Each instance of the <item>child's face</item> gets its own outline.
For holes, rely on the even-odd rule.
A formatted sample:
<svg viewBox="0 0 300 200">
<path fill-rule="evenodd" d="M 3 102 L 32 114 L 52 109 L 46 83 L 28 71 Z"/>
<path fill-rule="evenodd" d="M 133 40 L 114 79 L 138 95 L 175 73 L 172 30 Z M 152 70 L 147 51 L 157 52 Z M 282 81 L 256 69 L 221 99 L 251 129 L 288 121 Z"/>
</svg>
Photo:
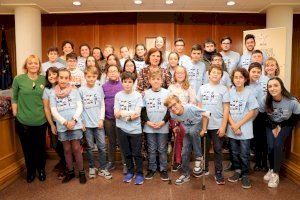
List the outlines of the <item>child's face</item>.
<svg viewBox="0 0 300 200">
<path fill-rule="evenodd" d="M 125 92 L 131 92 L 133 87 L 134 82 L 133 81 L 132 79 L 128 78 L 124 80 L 123 79 L 122 84 L 123 88 Z"/>
<path fill-rule="evenodd" d="M 70 74 L 66 71 L 61 71 L 60 73 L 59 71 L 58 80 L 58 84 L 60 87 L 61 88 L 66 88 L 68 86 L 70 79 Z"/>
<path fill-rule="evenodd" d="M 128 61 L 125 66 L 125 71 L 133 73 L 134 71 L 134 64 L 130 61 Z"/>
<path fill-rule="evenodd" d="M 72 58 L 69 58 L 67 61 L 67 68 L 71 70 L 75 70 L 77 66 L 77 60 Z"/>
<path fill-rule="evenodd" d="M 159 49 L 160 49 L 164 46 L 164 42 L 163 38 L 159 37 L 157 37 L 155 43 L 155 47 Z"/>
<path fill-rule="evenodd" d="M 246 81 L 245 77 L 243 76 L 241 72 L 237 71 L 234 73 L 233 82 L 236 88 L 237 87 L 244 87 L 244 85 Z"/>
<path fill-rule="evenodd" d="M 252 38 L 249 39 L 245 41 L 245 45 L 248 51 L 250 51 L 250 52 L 254 50 L 255 44 L 255 40 Z"/>
<path fill-rule="evenodd" d="M 173 54 L 170 55 L 168 61 L 169 61 L 169 65 L 173 68 L 178 66 L 179 62 L 179 59 L 177 55 L 173 53 Z"/>
<path fill-rule="evenodd" d="M 58 52 L 54 51 L 50 51 L 48 54 L 48 58 L 50 62 L 56 62 L 56 61 L 58 57 Z"/>
<path fill-rule="evenodd" d="M 280 84 L 278 80 L 274 79 L 269 81 L 267 86 L 268 90 L 268 91 L 272 97 L 280 97 L 281 95 L 282 89 Z"/>
<path fill-rule="evenodd" d="M 85 74 L 85 78 L 88 86 L 94 86 L 98 76 L 97 74 L 94 74 L 90 72 L 88 72 Z"/>
<path fill-rule="evenodd" d="M 162 84 L 162 77 L 160 76 L 155 76 L 157 77 L 153 77 L 149 79 L 149 82 L 153 90 L 156 91 L 160 89 Z"/>
<path fill-rule="evenodd" d="M 256 68 L 252 68 L 249 73 L 250 79 L 251 81 L 256 82 L 258 79 L 259 81 L 259 79 L 261 75 L 261 70 L 260 69 L 255 67 Z"/>
<path fill-rule="evenodd" d="M 116 81 L 119 79 L 120 75 L 119 71 L 118 71 L 117 67 L 113 66 L 109 67 L 109 68 L 107 72 L 107 77 L 108 75 L 109 80 Z"/>
<path fill-rule="evenodd" d="M 221 49 L 225 52 L 229 51 L 231 46 L 230 40 L 228 39 L 226 39 L 222 41 L 221 45 Z"/>
<path fill-rule="evenodd" d="M 195 62 L 196 62 L 200 61 L 202 57 L 202 53 L 201 50 L 192 50 L 191 55 L 191 60 Z"/>
<path fill-rule="evenodd" d="M 129 51 L 127 47 L 123 47 L 120 51 L 121 57 L 126 59 L 127 58 L 129 57 Z"/>
<path fill-rule="evenodd" d="M 181 41 L 177 41 L 175 45 L 175 50 L 178 54 L 182 54 L 184 51 L 185 46 L 183 42 Z"/>
<path fill-rule="evenodd" d="M 185 79 L 186 78 L 185 71 L 182 67 L 178 67 L 175 72 L 174 76 L 175 76 L 177 82 L 182 83 Z"/>
<path fill-rule="evenodd" d="M 96 60 L 100 60 L 101 56 L 101 53 L 99 49 L 94 49 L 93 52 L 93 56 Z"/>
<path fill-rule="evenodd" d="M 73 48 L 72 48 L 71 44 L 67 43 L 63 46 L 63 51 L 65 55 L 69 54 L 69 53 L 73 52 Z"/>
<path fill-rule="evenodd" d="M 277 67 L 276 62 L 271 60 L 272 61 L 269 61 L 266 63 L 265 70 L 267 74 L 267 75 L 271 76 L 275 76 Z"/>
<path fill-rule="evenodd" d="M 204 50 L 207 52 L 213 52 L 215 49 L 215 45 L 212 43 L 206 43 L 204 46 Z"/>
<path fill-rule="evenodd" d="M 113 53 L 113 49 L 109 47 L 106 47 L 104 50 L 103 54 L 104 58 L 107 58 L 109 55 Z"/>
<path fill-rule="evenodd" d="M 107 60 L 107 64 L 110 65 L 116 65 L 116 63 L 117 65 L 116 60 L 114 56 L 110 56 Z"/>
<path fill-rule="evenodd" d="M 181 104 L 175 100 L 171 100 L 168 106 L 169 111 L 174 114 L 176 115 L 180 115 L 183 111 L 183 108 Z"/>
<path fill-rule="evenodd" d="M 212 64 L 217 65 L 222 65 L 223 59 L 221 57 L 215 56 L 211 62 Z"/>
<path fill-rule="evenodd" d="M 263 61 L 263 55 L 259 53 L 256 53 L 251 56 L 251 61 L 253 62 L 257 62 L 261 64 Z"/>
<path fill-rule="evenodd" d="M 88 47 L 86 46 L 82 46 L 80 50 L 80 55 L 85 58 L 86 58 L 90 55 L 90 51 Z"/>
<path fill-rule="evenodd" d="M 213 68 L 210 73 L 209 75 L 209 79 L 214 83 L 218 83 L 221 79 L 222 75 L 222 73 L 219 69 L 215 68 Z"/>
<path fill-rule="evenodd" d="M 87 66 L 95 66 L 95 59 L 92 57 L 88 57 L 87 60 Z"/>
<path fill-rule="evenodd" d="M 50 71 L 49 70 L 48 77 L 48 81 L 53 85 L 57 83 L 58 78 L 58 74 L 54 72 Z"/>
<path fill-rule="evenodd" d="M 155 51 L 157 52 L 153 52 L 150 56 L 150 65 L 154 66 L 158 66 L 161 58 L 160 59 L 160 55 L 159 51 Z"/>
<path fill-rule="evenodd" d="M 135 51 L 136 51 L 137 56 L 140 57 L 144 57 L 145 53 L 145 50 L 143 46 L 137 46 Z"/>
</svg>

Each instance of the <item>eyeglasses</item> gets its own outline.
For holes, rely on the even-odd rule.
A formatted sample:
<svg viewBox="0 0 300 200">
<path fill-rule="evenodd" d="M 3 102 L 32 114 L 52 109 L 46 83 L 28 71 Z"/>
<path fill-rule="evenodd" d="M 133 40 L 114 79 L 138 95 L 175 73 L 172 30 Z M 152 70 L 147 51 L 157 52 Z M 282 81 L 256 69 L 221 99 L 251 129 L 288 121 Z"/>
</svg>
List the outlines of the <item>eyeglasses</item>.
<svg viewBox="0 0 300 200">
<path fill-rule="evenodd" d="M 228 45 L 232 43 L 230 43 L 223 43 L 221 44 Z"/>
<path fill-rule="evenodd" d="M 108 71 L 108 73 L 118 73 L 118 71 L 116 70 L 111 70 L 113 71 Z"/>
<path fill-rule="evenodd" d="M 35 90 L 36 86 L 35 82 L 33 82 L 32 86 L 32 90 Z"/>
<path fill-rule="evenodd" d="M 177 102 L 175 103 L 174 103 L 169 106 L 168 107 L 169 110 L 171 110 L 175 107 L 177 106 Z"/>
</svg>

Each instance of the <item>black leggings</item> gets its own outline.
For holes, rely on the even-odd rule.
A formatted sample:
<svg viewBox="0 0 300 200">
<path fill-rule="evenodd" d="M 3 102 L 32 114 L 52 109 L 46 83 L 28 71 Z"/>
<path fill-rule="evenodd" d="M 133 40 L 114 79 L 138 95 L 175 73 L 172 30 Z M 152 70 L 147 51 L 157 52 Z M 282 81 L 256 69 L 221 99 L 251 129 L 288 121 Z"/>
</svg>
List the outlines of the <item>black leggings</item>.
<svg viewBox="0 0 300 200">
<path fill-rule="evenodd" d="M 22 147 L 23 153 L 24 153 L 25 161 L 26 166 L 28 175 L 35 175 L 36 171 L 45 170 L 46 158 L 46 152 L 45 148 L 46 140 L 46 131 L 47 123 L 45 123 L 39 126 L 28 126 L 23 124 L 16 119 L 15 121 L 16 131 L 19 136 Z"/>
</svg>

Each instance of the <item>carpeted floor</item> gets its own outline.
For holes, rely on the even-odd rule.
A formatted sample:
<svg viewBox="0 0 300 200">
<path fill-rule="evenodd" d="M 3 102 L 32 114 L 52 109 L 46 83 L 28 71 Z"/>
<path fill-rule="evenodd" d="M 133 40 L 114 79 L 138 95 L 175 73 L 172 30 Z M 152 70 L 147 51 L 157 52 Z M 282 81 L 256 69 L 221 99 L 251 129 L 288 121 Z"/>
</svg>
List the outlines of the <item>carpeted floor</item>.
<svg viewBox="0 0 300 200">
<path fill-rule="evenodd" d="M 206 191 L 201 190 L 201 180 L 203 179 L 191 177 L 191 181 L 179 186 L 173 184 L 169 186 L 168 182 L 161 182 L 159 172 L 155 175 L 154 179 L 148 181 L 146 180 L 142 186 L 136 186 L 133 182 L 126 184 L 122 182 L 123 177 L 121 164 L 112 172 L 113 176 L 113 180 L 105 180 L 102 176 L 92 180 L 88 180 L 87 184 L 83 185 L 79 184 L 79 180 L 75 179 L 67 184 L 63 184 L 57 179 L 56 172 L 52 171 L 53 167 L 57 161 L 53 160 L 47 160 L 47 180 L 41 183 L 37 178 L 32 184 L 27 184 L 25 177 L 25 173 L 15 182 L 0 192 L 0 200 L 24 200 L 29 199 L 40 200 L 38 199 L 49 200 L 63 199 L 65 200 L 72 199 L 76 200 L 83 199 L 99 199 L 103 200 L 126 199 L 130 200 L 141 199 L 157 199 L 162 200 L 167 199 L 171 200 L 176 199 L 181 199 L 185 200 L 194 199 L 220 199 L 224 200 L 228 199 L 237 200 L 243 199 L 260 200 L 271 199 L 300 200 L 300 187 L 285 177 L 281 177 L 279 187 L 275 189 L 268 188 L 266 183 L 264 183 L 262 178 L 264 174 L 261 172 L 251 173 L 250 178 L 252 182 L 252 189 L 242 189 L 241 182 L 233 183 L 226 182 L 225 186 L 219 186 L 215 184 L 213 173 L 213 162 L 210 162 L 210 169 L 211 175 L 207 176 L 206 181 Z M 173 183 L 179 175 L 179 172 L 172 173 Z M 224 173 L 226 180 L 233 172 Z"/>
</svg>

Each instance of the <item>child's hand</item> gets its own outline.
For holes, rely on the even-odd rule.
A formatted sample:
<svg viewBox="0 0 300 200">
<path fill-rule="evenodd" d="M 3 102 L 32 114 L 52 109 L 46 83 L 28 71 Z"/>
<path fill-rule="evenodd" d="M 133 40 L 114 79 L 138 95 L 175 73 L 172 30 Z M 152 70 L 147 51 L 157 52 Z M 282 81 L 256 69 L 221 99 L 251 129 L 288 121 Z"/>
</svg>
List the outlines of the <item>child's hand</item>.
<svg viewBox="0 0 300 200">
<path fill-rule="evenodd" d="M 68 130 L 72 130 L 73 129 L 75 125 L 75 121 L 73 120 L 69 121 L 68 120 L 67 126 Z"/>
<path fill-rule="evenodd" d="M 98 128 L 101 129 L 103 129 L 104 124 L 103 126 L 103 120 L 100 120 L 98 124 Z"/>
<path fill-rule="evenodd" d="M 115 117 L 116 119 L 120 119 L 121 115 L 121 111 L 119 111 L 115 113 Z"/>
<path fill-rule="evenodd" d="M 163 126 L 165 125 L 165 121 L 161 121 L 156 123 L 155 122 L 155 127 L 153 128 L 158 129 L 159 129 Z"/>
<path fill-rule="evenodd" d="M 176 134 L 180 132 L 180 127 L 176 126 L 177 127 L 173 128 L 173 132 Z"/>
<path fill-rule="evenodd" d="M 53 125 L 55 124 L 51 125 L 51 132 L 55 135 L 57 135 L 57 130 L 55 125 Z"/>
<path fill-rule="evenodd" d="M 240 136 L 242 133 L 240 129 L 237 129 L 234 133 L 236 134 L 234 135 Z"/>
<path fill-rule="evenodd" d="M 274 137 L 277 138 L 281 130 L 281 127 L 279 125 L 274 129 L 272 130 Z"/>
<path fill-rule="evenodd" d="M 85 124 L 83 124 L 82 127 L 82 131 L 85 132 L 86 130 Z"/>
<path fill-rule="evenodd" d="M 235 132 L 239 129 L 240 129 L 240 127 L 238 123 L 235 123 L 231 125 L 231 129 Z"/>
<path fill-rule="evenodd" d="M 206 132 L 207 131 L 202 129 L 199 133 L 199 134 L 202 138 L 205 134 Z"/>
<path fill-rule="evenodd" d="M 155 128 L 155 123 L 151 122 L 152 121 L 147 121 L 146 124 L 151 127 L 154 128 Z"/>
<path fill-rule="evenodd" d="M 131 120 L 135 120 L 139 118 L 139 115 L 137 113 L 133 113 L 130 117 Z"/>
<path fill-rule="evenodd" d="M 217 133 L 219 137 L 223 137 L 225 134 L 225 130 L 222 126 L 217 132 Z"/>
</svg>

